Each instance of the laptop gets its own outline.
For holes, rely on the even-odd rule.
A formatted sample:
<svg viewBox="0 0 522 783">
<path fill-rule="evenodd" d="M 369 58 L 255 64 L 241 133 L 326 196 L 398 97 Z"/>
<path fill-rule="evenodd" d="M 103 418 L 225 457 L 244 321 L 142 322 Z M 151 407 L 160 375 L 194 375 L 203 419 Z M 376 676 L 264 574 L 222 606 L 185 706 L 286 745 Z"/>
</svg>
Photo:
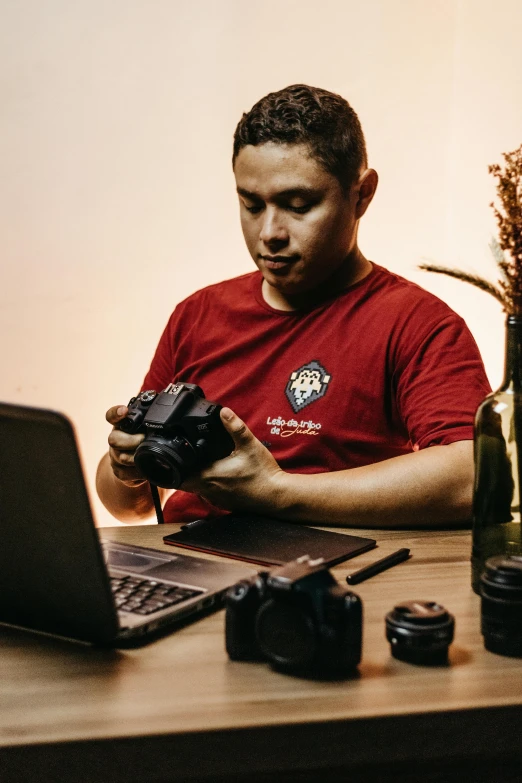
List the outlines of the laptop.
<svg viewBox="0 0 522 783">
<path fill-rule="evenodd" d="M 161 629 L 176 625 L 220 607 L 226 590 L 241 579 L 250 577 L 255 571 L 239 564 L 213 562 L 197 557 L 101 540 L 95 526 L 72 422 L 63 413 L 31 407 L 0 403 L 0 622 L 93 644 L 123 646 L 130 641 L 146 641 L 156 637 Z"/>
</svg>

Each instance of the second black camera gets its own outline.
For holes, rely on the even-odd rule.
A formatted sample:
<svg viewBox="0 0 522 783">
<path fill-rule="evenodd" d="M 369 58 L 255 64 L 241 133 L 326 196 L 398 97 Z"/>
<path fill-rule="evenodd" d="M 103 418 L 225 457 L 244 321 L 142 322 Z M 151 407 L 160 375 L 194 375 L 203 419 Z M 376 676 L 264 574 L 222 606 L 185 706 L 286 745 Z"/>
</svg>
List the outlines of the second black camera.
<svg viewBox="0 0 522 783">
<path fill-rule="evenodd" d="M 306 556 L 246 580 L 242 580 L 229 590 L 225 598 L 226 616 L 226 649 L 231 659 L 238 660 L 267 660 L 278 669 L 301 673 L 335 674 L 353 670 L 360 663 L 362 642 L 362 603 L 357 595 L 339 584 L 321 561 L 312 561 Z"/>
</svg>

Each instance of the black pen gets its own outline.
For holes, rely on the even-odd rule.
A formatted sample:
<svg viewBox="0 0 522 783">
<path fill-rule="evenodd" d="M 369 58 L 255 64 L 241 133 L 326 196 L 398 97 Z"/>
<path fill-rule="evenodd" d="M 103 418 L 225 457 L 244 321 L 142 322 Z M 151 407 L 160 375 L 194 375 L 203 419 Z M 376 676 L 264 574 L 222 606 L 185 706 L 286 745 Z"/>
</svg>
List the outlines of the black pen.
<svg viewBox="0 0 522 783">
<path fill-rule="evenodd" d="M 346 577 L 346 582 L 351 585 L 359 583 L 397 564 L 409 558 L 410 554 L 410 549 L 406 548 L 401 548 L 393 553 L 377 561 L 372 564 L 353 573 Z"/>
</svg>

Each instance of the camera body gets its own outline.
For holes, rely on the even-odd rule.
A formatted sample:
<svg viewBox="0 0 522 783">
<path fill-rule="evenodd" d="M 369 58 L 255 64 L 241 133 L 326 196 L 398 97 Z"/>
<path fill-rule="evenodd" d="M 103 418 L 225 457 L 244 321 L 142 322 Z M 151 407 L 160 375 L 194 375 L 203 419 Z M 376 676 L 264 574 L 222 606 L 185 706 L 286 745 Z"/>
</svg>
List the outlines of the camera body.
<svg viewBox="0 0 522 783">
<path fill-rule="evenodd" d="M 170 384 L 160 394 L 152 390 L 144 391 L 129 401 L 128 414 L 117 426 L 128 434 L 145 433 L 145 438 L 137 448 L 134 457 L 135 464 L 149 482 L 161 487 L 178 489 L 189 475 L 214 461 L 230 455 L 235 445 L 220 419 L 221 406 L 205 399 L 202 389 L 197 385 L 179 382 Z"/>
<path fill-rule="evenodd" d="M 306 555 L 284 565 L 239 582 L 227 592 L 225 600 L 226 615 L 225 622 L 226 648 L 229 657 L 234 660 L 267 660 L 276 668 L 289 671 L 328 674 L 342 673 L 354 669 L 361 660 L 362 634 L 362 602 L 357 595 L 339 584 L 326 568 L 322 559 L 313 561 Z"/>
</svg>

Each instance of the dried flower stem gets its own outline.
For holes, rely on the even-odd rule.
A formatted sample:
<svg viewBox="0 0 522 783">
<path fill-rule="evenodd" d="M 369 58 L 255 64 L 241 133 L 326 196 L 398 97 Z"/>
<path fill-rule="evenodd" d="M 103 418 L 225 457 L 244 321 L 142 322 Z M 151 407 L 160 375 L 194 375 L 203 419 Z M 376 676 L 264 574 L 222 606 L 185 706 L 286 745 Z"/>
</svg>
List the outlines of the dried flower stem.
<svg viewBox="0 0 522 783">
<path fill-rule="evenodd" d="M 496 192 L 500 203 L 500 210 L 492 204 L 499 231 L 499 239 L 492 242 L 491 249 L 501 276 L 496 285 L 476 275 L 433 264 L 421 264 L 419 268 L 428 271 L 445 274 L 472 284 L 495 297 L 502 305 L 508 315 L 522 315 L 522 144 L 519 148 L 510 153 L 503 153 L 505 164 L 503 169 L 499 164 L 489 165 L 488 170 L 497 180 Z"/>
<path fill-rule="evenodd" d="M 460 270 L 448 268 L 442 266 L 431 264 L 421 264 L 418 268 L 427 271 L 444 274 L 469 283 L 492 295 L 506 308 L 507 303 L 502 291 L 486 280 L 476 275 L 466 273 Z"/>
</svg>

